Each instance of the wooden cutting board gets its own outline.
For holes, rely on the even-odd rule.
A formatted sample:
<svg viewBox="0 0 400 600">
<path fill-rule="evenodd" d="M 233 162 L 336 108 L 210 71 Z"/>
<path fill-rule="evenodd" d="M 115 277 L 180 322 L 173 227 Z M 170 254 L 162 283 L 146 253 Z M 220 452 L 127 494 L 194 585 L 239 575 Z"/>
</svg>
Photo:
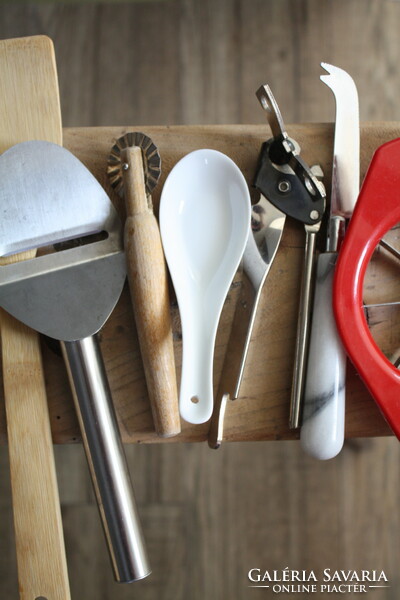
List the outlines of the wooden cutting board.
<svg viewBox="0 0 400 600">
<path fill-rule="evenodd" d="M 296 439 L 299 433 L 288 428 L 289 403 L 298 307 L 298 295 L 304 249 L 304 227 L 287 218 L 281 245 L 264 288 L 253 335 L 240 400 L 230 403 L 225 418 L 225 440 L 237 442 Z M 183 422 L 181 434 L 170 438 L 161 438 L 155 433 L 129 295 L 127 286 L 117 306 L 101 332 L 101 347 L 124 443 L 172 443 L 203 442 L 207 440 L 209 424 L 193 425 Z M 156 214 L 164 181 L 173 165 L 187 153 L 200 148 L 213 148 L 225 153 L 235 161 L 251 186 L 259 150 L 268 133 L 263 125 L 146 126 L 142 131 L 153 139 L 159 150 L 163 166 L 160 181 L 153 193 L 154 210 Z M 116 140 L 130 131 L 138 131 L 138 125 L 64 129 L 64 145 L 84 163 L 108 192 L 123 217 L 124 213 L 121 199 L 113 192 L 107 176 L 107 161 L 112 147 Z M 47 390 L 52 418 L 53 440 L 59 444 L 80 442 L 80 434 L 64 363 L 51 344 L 42 346 L 45 367 Z M 354 369 L 349 365 L 347 376 L 346 438 L 394 435 Z M 330 190 L 332 165 L 334 124 L 288 124 L 291 135 L 298 141 L 309 164 L 320 163 L 326 175 L 325 186 Z M 367 273 L 364 301 L 368 303 L 393 301 L 400 297 L 400 282 L 397 262 L 386 258 L 379 253 Z M 374 151 L 380 145 L 400 136 L 400 122 L 361 123 L 361 172 L 364 176 Z M 398 310 L 377 307 L 370 314 L 371 331 L 378 344 L 388 356 L 400 337 L 400 315 Z M 240 279 L 234 281 L 223 310 L 215 351 L 214 380 L 217 389 L 240 287 Z M 180 374 L 182 346 L 178 307 L 174 301 L 171 308 L 178 382 Z M 0 421 L 0 444 L 6 443 L 4 425 Z"/>
<path fill-rule="evenodd" d="M 229 405 L 225 418 L 225 440 L 230 441 L 254 441 L 294 439 L 299 433 L 288 428 L 289 407 L 298 307 L 298 297 L 304 251 L 304 227 L 287 218 L 281 245 L 264 287 L 250 347 L 247 367 L 244 376 L 241 398 Z M 209 424 L 193 425 L 182 422 L 182 433 L 171 438 L 160 439 L 154 430 L 137 337 L 127 287 L 101 333 L 101 345 L 124 443 L 156 443 L 203 442 L 207 440 Z M 251 189 L 255 167 L 261 145 L 269 134 L 267 125 L 244 125 L 148 126 L 140 128 L 158 147 L 162 161 L 161 178 L 152 195 L 156 215 L 163 184 L 171 169 L 185 154 L 200 148 L 214 148 L 230 156 L 242 171 Z M 74 153 L 91 171 L 105 188 L 123 216 L 121 201 L 111 188 L 107 176 L 107 162 L 111 148 L 116 140 L 130 131 L 138 131 L 137 123 L 124 126 L 76 128 L 64 128 L 64 146 Z M 53 416 L 53 437 L 59 443 L 79 442 L 80 436 L 63 361 L 50 347 L 43 347 L 50 406 Z M 354 369 L 349 365 L 347 376 L 346 438 L 391 435 L 390 429 Z M 287 124 L 290 135 L 299 142 L 308 164 L 321 164 L 325 175 L 325 186 L 330 189 L 332 167 L 334 124 Z M 370 303 L 394 300 L 400 298 L 400 282 L 397 263 L 378 254 L 366 278 L 365 302 Z M 361 173 L 363 178 L 375 149 L 380 145 L 400 135 L 400 122 L 361 123 Z M 370 312 L 371 331 L 384 352 L 390 354 L 390 346 L 400 339 L 400 311 L 388 310 L 383 307 Z M 233 283 L 223 310 L 215 349 L 214 382 L 217 390 L 240 286 L 240 278 Z M 180 376 L 182 343 L 178 308 L 175 301 L 171 308 L 178 382 Z M 0 441 L 4 435 L 0 427 Z M 172 287 L 170 297 L 174 299 Z"/>
<path fill-rule="evenodd" d="M 41 354 L 38 335 L 3 311 L 0 311 L 0 325 L 4 390 L 7 422 L 19 585 L 21 600 L 69 600 L 70 594 L 59 499 Z M 53 45 L 50 39 L 44 36 L 0 41 L 0 152 L 19 142 L 36 139 L 62 144 L 62 129 L 57 75 Z M 34 257 L 35 250 L 2 260 L 0 264 Z"/>
</svg>

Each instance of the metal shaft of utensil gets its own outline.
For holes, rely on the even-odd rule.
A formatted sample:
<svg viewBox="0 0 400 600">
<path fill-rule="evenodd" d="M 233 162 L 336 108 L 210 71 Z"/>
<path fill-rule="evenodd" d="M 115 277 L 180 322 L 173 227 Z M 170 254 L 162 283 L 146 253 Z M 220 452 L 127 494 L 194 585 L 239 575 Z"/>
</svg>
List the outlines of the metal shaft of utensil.
<svg viewBox="0 0 400 600">
<path fill-rule="evenodd" d="M 299 308 L 295 350 L 294 367 L 292 385 L 290 406 L 289 427 L 295 429 L 299 427 L 301 413 L 301 404 L 305 382 L 307 353 L 310 329 L 310 318 L 312 302 L 312 283 L 315 260 L 315 253 L 316 235 L 319 229 L 319 224 L 314 226 L 305 226 L 306 233 L 304 263 L 301 284 Z"/>
<path fill-rule="evenodd" d="M 146 577 L 150 572 L 144 541 L 125 456 L 104 365 L 96 336 L 90 336 L 81 340 L 61 343 L 71 385 L 89 467 L 116 580 L 122 583 L 126 583 Z"/>
<path fill-rule="evenodd" d="M 235 400 L 240 397 L 240 389 L 244 373 L 254 325 L 256 320 L 257 310 L 262 293 L 263 287 L 279 246 L 285 221 L 285 215 L 277 209 L 261 194 L 259 202 L 252 207 L 252 222 L 258 224 L 254 231 L 250 231 L 243 257 L 243 268 L 240 297 L 236 306 L 228 348 L 221 375 L 219 388 L 215 400 L 215 408 L 208 436 L 208 443 L 211 448 L 216 449 L 220 447 L 223 439 L 224 431 L 224 419 L 227 402 Z"/>
<path fill-rule="evenodd" d="M 384 239 L 382 238 L 379 243 L 382 247 L 395 257 L 395 258 L 400 259 L 400 251 L 394 247 L 388 242 Z"/>
<path fill-rule="evenodd" d="M 214 449 L 218 449 L 223 441 L 225 412 L 228 401 L 234 401 L 239 397 L 244 371 L 252 333 L 262 289 L 262 282 L 256 290 L 244 272 L 242 286 L 246 285 L 250 302 L 245 301 L 241 298 L 235 312 L 232 330 L 233 334 L 241 339 L 244 338 L 242 349 L 240 354 L 226 356 L 220 383 L 215 402 L 215 407 L 209 431 L 208 442 L 209 446 Z"/>
</svg>

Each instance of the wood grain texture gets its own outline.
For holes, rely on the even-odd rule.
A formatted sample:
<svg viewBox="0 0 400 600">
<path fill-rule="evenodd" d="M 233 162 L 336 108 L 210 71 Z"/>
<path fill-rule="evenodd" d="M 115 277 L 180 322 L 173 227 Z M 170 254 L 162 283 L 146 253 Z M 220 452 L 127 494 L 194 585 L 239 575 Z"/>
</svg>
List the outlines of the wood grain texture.
<svg viewBox="0 0 400 600">
<path fill-rule="evenodd" d="M 278 439 L 294 439 L 298 434 L 288 429 L 288 411 L 296 329 L 299 285 L 302 265 L 304 234 L 300 225 L 288 220 L 278 252 L 261 298 L 239 400 L 229 404 L 226 415 L 225 439 L 230 441 Z M 116 309 L 102 331 L 101 341 L 112 392 L 125 442 L 147 442 L 156 441 L 137 336 L 128 295 L 125 291 Z M 250 184 L 261 144 L 265 137 L 264 127 L 255 125 L 221 126 L 205 126 L 147 127 L 145 133 L 153 139 L 160 151 L 164 166 L 162 176 L 153 198 L 156 211 L 161 187 L 170 169 L 183 155 L 197 148 L 210 147 L 226 153 L 238 164 Z M 111 194 L 106 172 L 108 154 L 115 140 L 134 127 L 65 129 L 64 144 L 84 162 Z M 70 399 L 62 361 L 48 347 L 44 353 L 47 373 L 47 390 L 53 417 L 53 436 L 58 443 L 80 439 Z M 346 437 L 353 437 L 390 434 L 389 428 L 354 371 L 350 367 L 347 380 L 347 404 Z M 332 125 L 288 125 L 288 131 L 298 140 L 309 163 L 319 162 L 327 174 L 326 185 L 330 187 Z M 240 288 L 240 280 L 236 280 L 232 286 L 224 308 L 217 338 L 214 372 L 217 388 L 234 311 Z M 362 125 L 362 175 L 366 169 L 375 147 L 400 134 L 400 125 L 396 123 Z M 393 289 L 393 267 L 380 257 L 382 269 L 376 263 L 366 281 L 367 302 L 379 301 L 386 290 Z M 198 441 L 206 439 L 208 425 L 195 426 L 183 423 L 182 433 L 170 441 Z M 178 306 L 171 307 L 178 381 L 181 364 L 181 336 Z M 372 322 L 374 334 L 388 353 L 388 333 L 393 325 L 393 316 Z M 114 199 L 122 212 L 121 199 Z"/>
<path fill-rule="evenodd" d="M 385 570 L 390 579 L 392 592 L 379 591 L 383 598 L 394 600 L 400 583 L 397 572 L 399 518 L 393 506 L 400 493 L 399 479 L 392 475 L 398 471 L 398 442 L 393 439 L 380 439 L 347 446 L 336 460 L 322 463 L 302 455 L 295 442 L 230 444 L 215 453 L 205 446 L 181 444 L 141 446 L 133 445 L 127 447 L 128 458 L 135 467 L 136 490 L 153 569 L 153 576 L 132 586 L 115 586 L 106 575 L 107 556 L 102 545 L 95 542 L 100 537 L 95 506 L 86 500 L 85 505 L 77 500 L 84 490 L 79 486 L 76 502 L 67 502 L 64 512 L 67 545 L 74 577 L 72 589 L 76 596 L 123 600 L 137 596 L 146 600 L 171 597 L 251 600 L 256 591 L 248 588 L 247 572 L 251 568 L 283 569 L 292 562 L 299 569 L 313 569 L 320 574 L 325 569 L 363 569 L 366 563 Z M 60 447 L 66 462 L 81 449 L 75 446 Z M 379 493 L 371 489 L 371 479 L 379 488 Z M 65 489 L 71 486 L 71 474 Z M 274 596 L 263 591 L 267 598 Z"/>
<path fill-rule="evenodd" d="M 0 326 L 3 378 L 11 477 L 19 588 L 21 600 L 30 600 L 41 597 L 51 600 L 69 600 L 70 594 L 60 507 L 52 444 L 52 439 L 40 347 L 38 334 L 0 310 Z M 49 38 L 41 36 L 27 39 L 19 39 L 0 42 L 0 71 L 1 75 L 0 106 L 0 142 L 1 152 L 16 143 L 31 139 L 43 139 L 62 144 L 62 129 L 56 68 L 53 46 Z M 1 264 L 9 264 L 18 260 L 35 257 L 35 250 L 24 254 L 2 259 Z"/>
<path fill-rule="evenodd" d="M 179 434 L 181 430 L 178 401 L 178 396 L 170 309 L 167 272 L 159 228 L 146 194 L 142 152 L 141 148 L 133 147 L 122 151 L 121 160 L 129 167 L 123 171 L 124 195 L 127 216 L 124 229 L 124 243 L 130 292 L 144 370 L 148 395 L 155 431 L 161 437 L 170 437 Z"/>
</svg>

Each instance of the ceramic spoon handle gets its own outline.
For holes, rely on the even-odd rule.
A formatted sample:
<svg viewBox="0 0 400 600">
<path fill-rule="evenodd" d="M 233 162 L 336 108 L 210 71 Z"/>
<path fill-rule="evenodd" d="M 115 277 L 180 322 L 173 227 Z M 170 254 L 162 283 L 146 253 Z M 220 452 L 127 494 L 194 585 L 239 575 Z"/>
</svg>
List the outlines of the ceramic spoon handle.
<svg viewBox="0 0 400 600">
<path fill-rule="evenodd" d="M 341 451 L 344 439 L 346 355 L 337 332 L 332 305 L 332 290 L 334 273 L 337 257 L 337 253 L 322 253 L 318 259 L 314 303 L 308 360 L 301 434 L 301 443 L 304 450 L 309 454 L 321 460 L 333 458 Z"/>
<path fill-rule="evenodd" d="M 202 309 L 200 301 L 196 311 L 192 305 L 190 311 L 185 307 L 181 315 L 184 338 L 182 364 L 182 375 L 180 391 L 180 414 L 188 422 L 194 424 L 204 423 L 210 419 L 213 409 L 213 361 L 216 327 L 210 326 L 210 317 L 201 319 Z M 208 312 L 212 314 L 212 308 Z"/>
<path fill-rule="evenodd" d="M 168 289 L 167 272 L 158 225 L 152 210 L 149 206 L 145 190 L 142 153 L 140 147 L 131 147 L 124 150 L 122 160 L 129 166 L 124 172 L 124 192 L 127 214 L 124 236 L 124 242 L 130 290 L 151 408 L 156 432 L 163 437 L 174 436 L 180 432 L 180 423 L 174 353 Z"/>
<path fill-rule="evenodd" d="M 108 383 L 97 339 L 94 335 L 75 342 L 62 342 L 63 352 L 67 367 L 92 480 L 114 570 L 116 581 L 124 583 L 146 577 L 150 572 L 142 533 L 133 492 Z"/>
</svg>

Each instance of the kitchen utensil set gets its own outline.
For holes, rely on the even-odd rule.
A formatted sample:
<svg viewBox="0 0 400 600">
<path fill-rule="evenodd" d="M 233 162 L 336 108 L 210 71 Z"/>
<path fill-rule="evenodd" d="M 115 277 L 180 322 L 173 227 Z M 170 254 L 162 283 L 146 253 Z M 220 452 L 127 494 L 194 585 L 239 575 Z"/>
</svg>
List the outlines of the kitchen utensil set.
<svg viewBox="0 0 400 600">
<path fill-rule="evenodd" d="M 161 158 L 153 141 L 141 132 L 129 132 L 119 138 L 111 149 L 107 170 L 111 186 L 125 199 L 126 219 L 123 237 L 118 214 L 100 184 L 75 156 L 61 147 L 61 127 L 53 52 L 46 38 L 31 38 L 28 43 L 0 42 L 1 72 L 15 78 L 28 57 L 44 83 L 43 65 L 49 65 L 47 102 L 54 98 L 53 110 L 40 115 L 40 85 L 29 90 L 31 119 L 9 131 L 2 125 L 0 185 L 0 296 L 2 351 L 16 525 L 18 564 L 22 598 L 69 599 L 69 591 L 45 393 L 37 337 L 30 328 L 60 341 L 116 581 L 127 582 L 146 577 L 150 570 L 107 377 L 96 336 L 119 299 L 127 273 L 155 431 L 163 438 L 180 433 L 180 416 L 193 425 L 210 421 L 209 446 L 216 449 L 222 444 L 224 417 L 230 401 L 240 399 L 240 390 L 260 297 L 281 241 L 286 219 L 295 219 L 305 226 L 305 253 L 300 295 L 289 426 L 300 429 L 301 444 L 306 452 L 320 459 L 332 458 L 342 449 L 344 436 L 346 350 L 396 434 L 400 437 L 399 372 L 380 352 L 368 330 L 362 302 L 362 286 L 366 267 L 379 240 L 400 218 L 398 205 L 400 146 L 398 139 L 380 148 L 375 154 L 357 202 L 359 179 L 359 129 L 357 89 L 347 72 L 323 62 L 323 82 L 333 90 L 337 106 L 329 218 L 324 220 L 326 201 L 322 169 L 305 163 L 298 143 L 289 136 L 271 89 L 265 84 L 256 93 L 273 135 L 261 147 L 253 184 L 260 197 L 252 206 L 245 178 L 231 158 L 213 149 L 199 149 L 179 159 L 164 182 L 160 203 L 160 230 L 153 212 L 151 194 L 161 175 Z M 31 521 L 38 543 L 51 549 L 50 566 L 60 584 L 55 594 L 44 576 L 34 590 L 27 564 L 40 571 L 31 555 L 26 562 L 21 549 L 29 529 L 22 524 L 22 487 L 16 465 L 30 460 L 42 469 L 51 500 L 47 505 L 49 527 L 44 531 L 38 519 Z M 213 391 L 213 362 L 216 333 L 225 298 L 240 264 L 241 288 L 215 402 Z M 178 399 L 165 254 L 178 302 L 182 328 L 183 356 Z M 39 438 L 29 443 L 38 450 L 29 455 L 23 443 L 22 416 L 13 409 L 24 401 L 24 412 L 40 430 Z M 34 366 L 16 388 L 7 373 L 16 374 L 16 361 L 21 355 Z M 3 113 L 19 111 L 14 84 L 1 99 Z M 10 51 L 16 48 L 24 60 L 8 72 Z M 317 234 L 326 229 L 326 251 L 317 254 Z M 24 484 L 38 494 L 37 480 L 32 474 Z M 27 400 L 29 386 L 36 390 L 31 408 Z"/>
</svg>

